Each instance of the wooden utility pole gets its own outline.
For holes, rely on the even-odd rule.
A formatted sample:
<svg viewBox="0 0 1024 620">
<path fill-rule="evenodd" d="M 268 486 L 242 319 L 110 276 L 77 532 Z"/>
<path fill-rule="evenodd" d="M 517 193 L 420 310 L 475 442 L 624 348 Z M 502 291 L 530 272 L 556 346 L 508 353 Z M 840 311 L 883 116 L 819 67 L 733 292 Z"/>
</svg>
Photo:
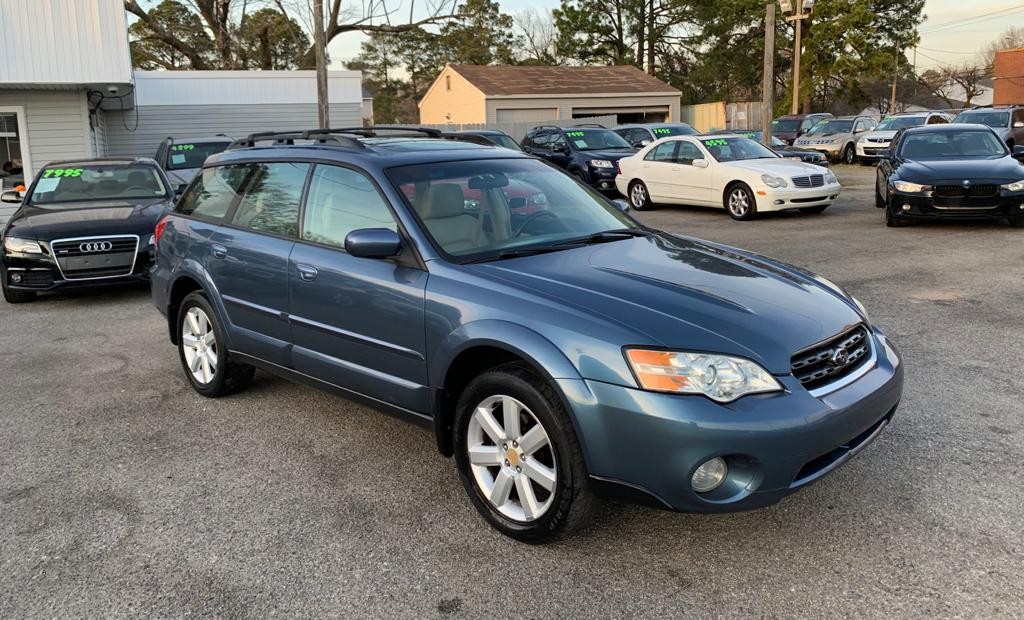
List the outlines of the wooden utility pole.
<svg viewBox="0 0 1024 620">
<path fill-rule="evenodd" d="M 897 46 L 895 53 L 895 58 L 893 79 L 891 96 L 889 110 L 888 114 L 892 114 L 896 113 L 896 107 L 897 89 L 899 65 L 899 60 L 901 53 L 901 49 Z"/>
<path fill-rule="evenodd" d="M 770 0 L 766 6 L 764 53 L 761 124 L 764 144 L 770 145 L 772 136 L 772 122 L 774 102 L 774 59 L 776 20 L 775 0 Z"/>
<path fill-rule="evenodd" d="M 800 70 L 802 51 L 802 28 L 803 14 L 793 17 L 795 28 L 795 36 L 793 56 L 793 64 L 792 93 L 791 114 L 799 114 Z"/>
<path fill-rule="evenodd" d="M 313 0 L 314 12 L 313 18 L 314 26 L 314 39 L 317 85 L 317 98 L 318 120 L 320 128 L 324 129 L 329 128 L 329 109 L 326 58 L 326 45 L 323 18 L 323 0 Z"/>
</svg>

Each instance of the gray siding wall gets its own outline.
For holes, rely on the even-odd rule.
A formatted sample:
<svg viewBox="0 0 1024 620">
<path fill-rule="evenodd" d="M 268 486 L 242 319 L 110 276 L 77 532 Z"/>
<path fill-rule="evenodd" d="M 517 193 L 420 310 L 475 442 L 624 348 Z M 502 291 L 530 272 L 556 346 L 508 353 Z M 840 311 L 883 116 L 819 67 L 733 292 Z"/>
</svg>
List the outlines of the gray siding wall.
<svg viewBox="0 0 1024 620">
<path fill-rule="evenodd" d="M 235 138 L 262 131 L 311 129 L 318 126 L 316 104 L 197 105 L 175 106 L 143 106 L 127 111 L 106 111 L 105 116 L 105 133 L 108 156 L 154 156 L 160 142 L 167 137 L 186 138 L 206 137 L 222 133 Z M 330 124 L 334 127 L 362 126 L 362 112 L 360 103 L 332 104 L 330 108 Z"/>
<path fill-rule="evenodd" d="M 24 107 L 27 136 L 21 136 L 23 152 L 27 144 L 33 174 L 50 161 L 73 158 L 90 157 L 92 153 L 91 138 L 88 124 L 85 92 L 78 90 L 12 90 L 0 89 L 0 106 L 20 106 Z"/>
</svg>

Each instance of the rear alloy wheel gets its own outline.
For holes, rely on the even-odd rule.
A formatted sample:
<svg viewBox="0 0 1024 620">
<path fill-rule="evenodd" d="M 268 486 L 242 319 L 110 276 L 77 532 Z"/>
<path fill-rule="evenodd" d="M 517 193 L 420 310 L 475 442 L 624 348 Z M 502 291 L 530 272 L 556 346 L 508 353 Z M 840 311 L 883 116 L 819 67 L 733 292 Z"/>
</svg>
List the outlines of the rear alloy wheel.
<svg viewBox="0 0 1024 620">
<path fill-rule="evenodd" d="M 653 208 L 653 204 L 650 199 L 650 196 L 645 184 L 642 181 L 636 180 L 631 183 L 629 190 L 629 201 L 632 208 L 639 211 L 649 210 Z"/>
<path fill-rule="evenodd" d="M 746 184 L 738 183 L 729 187 L 726 193 L 725 200 L 725 207 L 731 217 L 736 220 L 743 221 L 747 221 L 753 219 L 756 215 L 756 200 L 750 188 Z"/>
<path fill-rule="evenodd" d="M 485 372 L 468 385 L 458 403 L 454 428 L 455 457 L 461 479 L 474 506 L 495 529 L 513 538 L 530 543 L 545 542 L 575 530 L 587 520 L 593 503 L 581 448 L 560 399 L 548 383 L 522 364 L 509 364 Z"/>
<path fill-rule="evenodd" d="M 843 152 L 841 161 L 846 164 L 851 165 L 855 163 L 856 157 L 855 147 L 851 144 L 846 146 Z"/>
<path fill-rule="evenodd" d="M 223 345 L 224 340 L 223 333 L 207 300 L 201 293 L 190 293 L 182 302 L 178 316 L 178 344 L 180 361 L 187 377 L 195 390 L 205 397 L 220 397 L 242 389 L 250 383 L 254 375 L 254 367 L 234 362 Z"/>
</svg>

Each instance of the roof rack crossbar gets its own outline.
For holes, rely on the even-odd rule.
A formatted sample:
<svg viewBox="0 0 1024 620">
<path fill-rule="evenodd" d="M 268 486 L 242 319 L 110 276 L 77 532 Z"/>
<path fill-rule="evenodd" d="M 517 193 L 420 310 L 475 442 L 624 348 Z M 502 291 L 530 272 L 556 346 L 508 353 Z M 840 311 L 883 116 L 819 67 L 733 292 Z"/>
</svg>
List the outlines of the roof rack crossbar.
<svg viewBox="0 0 1024 620">
<path fill-rule="evenodd" d="M 294 145 L 296 140 L 311 140 L 316 144 L 331 144 L 353 148 L 362 149 L 366 147 L 350 132 L 333 129 L 310 129 L 312 130 L 258 132 L 233 141 L 225 150 L 231 150 L 256 146 L 256 143 L 269 141 L 279 145 L 285 144 Z M 343 135 L 347 133 L 351 135 Z"/>
</svg>

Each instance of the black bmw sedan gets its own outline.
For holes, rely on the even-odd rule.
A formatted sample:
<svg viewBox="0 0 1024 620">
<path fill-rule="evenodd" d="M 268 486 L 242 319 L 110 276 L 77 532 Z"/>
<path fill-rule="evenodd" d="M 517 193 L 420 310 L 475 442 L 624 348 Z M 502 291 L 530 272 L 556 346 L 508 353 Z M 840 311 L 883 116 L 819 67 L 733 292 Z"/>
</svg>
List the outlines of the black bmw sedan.
<svg viewBox="0 0 1024 620">
<path fill-rule="evenodd" d="M 3 192 L 0 201 L 22 203 L 3 230 L 0 282 L 5 300 L 10 303 L 30 302 L 41 291 L 109 284 L 147 279 L 151 263 L 155 223 L 172 207 L 174 193 L 163 171 L 150 159 L 89 159 L 50 163 L 40 171 L 22 199 L 17 192 Z"/>
<path fill-rule="evenodd" d="M 904 226 L 913 219 L 1007 219 L 1014 227 L 1024 227 L 1024 162 L 1024 146 L 1015 146 L 1013 153 L 990 128 L 981 125 L 961 124 L 939 124 L 906 129 L 897 134 L 890 149 L 881 151 L 876 183 L 876 207 L 885 209 L 886 225 L 892 227 Z"/>
</svg>

